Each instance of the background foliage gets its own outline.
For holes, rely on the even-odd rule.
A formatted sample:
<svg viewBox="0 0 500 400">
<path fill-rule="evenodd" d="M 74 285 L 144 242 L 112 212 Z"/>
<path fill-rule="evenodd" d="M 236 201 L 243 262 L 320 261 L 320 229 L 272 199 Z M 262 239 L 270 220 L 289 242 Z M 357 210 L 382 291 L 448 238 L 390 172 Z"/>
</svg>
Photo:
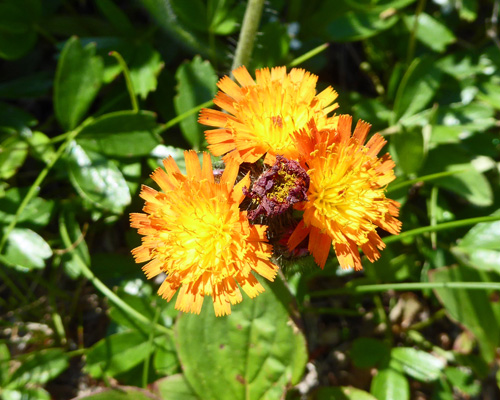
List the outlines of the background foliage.
<svg viewBox="0 0 500 400">
<path fill-rule="evenodd" d="M 500 42 L 498 38 L 498 0 L 307 0 L 267 0 L 249 69 L 297 64 L 320 76 L 319 89 L 331 84 L 339 93 L 340 111 L 368 121 L 389 140 L 388 149 L 397 162 L 397 181 L 389 187 L 390 195 L 402 203 L 403 231 L 430 226 L 425 233 L 390 240 L 381 260 L 358 273 L 339 271 L 334 256 L 322 272 L 308 258 L 283 262 L 286 283 L 274 282 L 258 299 L 242 301 L 230 317 L 216 319 L 207 301 L 201 316 L 181 315 L 155 294 L 157 283 L 147 281 L 129 253 L 141 240 L 129 227 L 127 214 L 142 208 L 137 189 L 165 156 L 171 155 L 182 164 L 182 149 L 205 149 L 203 128 L 196 123 L 199 106 L 211 104 L 219 77 L 228 74 L 247 2 L 232 0 L 78 0 L 4 0 L 0 1 L 0 179 L 0 397 L 4 399 L 130 399 L 280 399 L 286 394 L 288 399 L 499 399 L 498 351 L 500 339 L 499 275 L 500 271 L 500 221 L 499 180 Z M 123 78 L 124 63 L 130 71 L 129 80 Z M 452 224 L 472 217 L 476 223 Z M 299 58 L 315 48 L 318 54 Z M 478 282 L 474 289 L 462 282 Z"/>
</svg>

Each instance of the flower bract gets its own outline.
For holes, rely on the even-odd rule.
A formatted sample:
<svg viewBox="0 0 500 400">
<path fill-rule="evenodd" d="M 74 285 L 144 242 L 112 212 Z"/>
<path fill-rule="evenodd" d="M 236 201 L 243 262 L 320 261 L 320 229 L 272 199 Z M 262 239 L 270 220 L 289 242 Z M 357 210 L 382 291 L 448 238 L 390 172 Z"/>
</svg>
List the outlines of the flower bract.
<svg viewBox="0 0 500 400">
<path fill-rule="evenodd" d="M 158 191 L 146 186 L 142 187 L 141 196 L 146 202 L 142 213 L 131 213 L 131 226 L 138 229 L 139 234 L 144 235 L 141 245 L 132 251 L 137 263 L 148 262 L 143 269 L 149 279 L 163 272 L 167 275 L 157 293 L 169 302 L 179 288 L 175 308 L 185 312 L 200 313 L 205 296 L 212 296 L 215 314 L 219 316 L 231 313 L 231 306 L 243 300 L 238 284 L 251 299 L 265 290 L 252 273 L 256 273 L 272 281 L 276 274 L 278 267 L 271 262 L 272 246 L 267 242 L 266 226 L 250 224 L 245 211 L 240 211 L 239 206 L 244 198 L 242 187 L 250 185 L 248 175 L 235 184 L 238 173 L 238 164 L 229 162 L 218 180 L 215 180 L 209 153 L 203 153 L 203 166 L 194 151 L 185 152 L 187 175 L 182 174 L 171 156 L 163 161 L 165 169 L 159 168 L 150 175 L 162 190 Z"/>
</svg>

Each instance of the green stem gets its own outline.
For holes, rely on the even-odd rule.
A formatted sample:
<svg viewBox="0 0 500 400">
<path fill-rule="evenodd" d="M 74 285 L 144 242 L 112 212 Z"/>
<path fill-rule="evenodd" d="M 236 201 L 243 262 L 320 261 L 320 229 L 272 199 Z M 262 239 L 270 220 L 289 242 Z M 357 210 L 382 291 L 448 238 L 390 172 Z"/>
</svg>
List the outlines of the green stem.
<svg viewBox="0 0 500 400">
<path fill-rule="evenodd" d="M 492 222 L 500 220 L 500 215 L 495 215 L 491 216 L 488 216 L 472 218 L 448 222 L 435 225 L 427 226 L 403 232 L 398 235 L 395 235 L 384 238 L 383 240 L 386 244 L 389 243 L 400 241 L 406 238 L 430 232 L 435 232 L 445 230 L 487 222 Z"/>
<path fill-rule="evenodd" d="M 161 134 L 173 126 L 179 123 L 184 119 L 193 114 L 197 112 L 201 109 L 207 107 L 209 107 L 213 105 L 213 100 L 209 100 L 185 112 L 170 120 L 161 126 L 156 132 L 157 134 Z"/>
<path fill-rule="evenodd" d="M 313 49 L 298 57 L 292 61 L 287 65 L 290 67 L 294 67 L 306 61 L 327 49 L 329 47 L 329 43 L 325 43 Z"/>
<path fill-rule="evenodd" d="M 258 29 L 261 17 L 264 3 L 264 0 L 248 0 L 247 8 L 246 9 L 238 42 L 231 70 L 234 70 L 240 66 L 248 64 L 253 50 L 256 34 Z"/>
<path fill-rule="evenodd" d="M 158 320 L 161 312 L 160 307 L 157 306 L 155 312 L 154 318 L 151 324 L 151 330 L 149 335 L 148 344 L 149 349 L 153 348 L 153 344 L 155 336 L 155 327 L 158 323 Z M 149 370 L 150 358 L 153 351 L 151 349 L 148 354 L 144 361 L 143 373 L 142 380 L 142 387 L 146 389 L 148 382 Z"/>
<path fill-rule="evenodd" d="M 408 43 L 407 61 L 407 65 L 410 65 L 412 60 L 414 56 L 416 40 L 416 36 L 418 28 L 418 22 L 419 16 L 425 7 L 426 0 L 420 0 L 417 6 L 417 8 L 415 14 L 415 19 L 412 30 L 410 34 L 409 45 Z"/>
<path fill-rule="evenodd" d="M 346 295 L 377 292 L 394 291 L 427 290 L 425 289 L 449 289 L 488 290 L 500 290 L 500 283 L 496 282 L 416 282 L 412 283 L 394 283 L 384 284 L 362 285 L 345 288 L 323 290 L 310 293 L 310 297 L 325 297 L 337 295 Z"/>
<path fill-rule="evenodd" d="M 61 156 L 71 142 L 80 132 L 84 125 L 83 123 L 76 129 L 70 132 L 66 138 L 65 142 L 61 145 L 50 161 L 49 161 L 31 186 L 28 192 L 21 202 L 11 223 L 8 225 L 0 242 L 0 254 L 1 254 L 7 241 L 9 235 L 16 226 L 20 216 L 32 198 L 36 195 L 39 190 L 40 186 L 48 173 Z"/>
<path fill-rule="evenodd" d="M 138 102 L 135 93 L 133 85 L 128 67 L 123 58 L 119 53 L 115 51 L 108 52 L 108 54 L 116 59 L 120 65 L 122 69 L 125 79 L 127 88 L 130 98 L 132 106 L 133 111 L 138 112 L 139 110 Z"/>
<path fill-rule="evenodd" d="M 430 181 L 444 177 L 461 174 L 469 170 L 470 169 L 463 169 L 459 170 L 446 171 L 432 174 L 431 174 L 416 178 L 412 179 L 392 185 L 387 189 L 387 193 L 396 191 L 397 190 L 421 182 Z"/>
<path fill-rule="evenodd" d="M 83 260 L 78 253 L 73 250 L 72 252 L 80 267 L 83 276 L 89 280 L 96 288 L 99 291 L 113 303 L 117 307 L 137 321 L 147 325 L 151 325 L 151 321 L 121 299 L 109 288 L 100 280 L 95 276 L 91 270 Z M 60 230 L 62 239 L 64 244 L 67 248 L 71 248 L 72 242 L 64 225 L 62 225 Z M 172 336 L 172 330 L 162 325 L 155 323 L 155 329 Z"/>
</svg>

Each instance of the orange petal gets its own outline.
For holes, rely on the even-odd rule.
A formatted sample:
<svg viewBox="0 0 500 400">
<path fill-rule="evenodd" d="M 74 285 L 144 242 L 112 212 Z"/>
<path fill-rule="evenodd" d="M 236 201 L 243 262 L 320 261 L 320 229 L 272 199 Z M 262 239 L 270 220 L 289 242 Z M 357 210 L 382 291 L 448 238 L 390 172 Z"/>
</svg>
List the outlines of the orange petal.
<svg viewBox="0 0 500 400">
<path fill-rule="evenodd" d="M 255 85 L 255 82 L 244 65 L 232 71 L 234 76 L 238 82 L 242 87 Z"/>
<path fill-rule="evenodd" d="M 194 150 L 184 151 L 184 159 L 185 157 L 187 176 L 190 178 L 198 180 L 198 181 L 202 179 L 201 168 L 199 159 L 197 154 Z"/>
<path fill-rule="evenodd" d="M 311 227 L 306 227 L 303 219 L 299 223 L 288 240 L 287 246 L 290 251 L 296 248 L 309 234 L 311 230 Z"/>
<path fill-rule="evenodd" d="M 308 249 L 313 256 L 316 263 L 323 269 L 329 254 L 330 249 L 332 244 L 332 240 L 327 234 L 321 233 L 320 229 L 312 226 L 309 240 Z"/>
<path fill-rule="evenodd" d="M 348 269 L 353 268 L 356 270 L 361 270 L 362 268 L 359 252 L 355 243 L 349 240 L 348 243 L 335 243 L 335 252 L 339 261 L 339 263 L 342 269 Z"/>
</svg>

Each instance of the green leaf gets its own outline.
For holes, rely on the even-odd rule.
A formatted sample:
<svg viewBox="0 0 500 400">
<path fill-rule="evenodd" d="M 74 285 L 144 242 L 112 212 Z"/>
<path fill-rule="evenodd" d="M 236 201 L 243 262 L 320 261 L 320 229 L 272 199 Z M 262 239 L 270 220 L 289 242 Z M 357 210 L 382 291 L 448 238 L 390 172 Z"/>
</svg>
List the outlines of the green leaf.
<svg viewBox="0 0 500 400">
<path fill-rule="evenodd" d="M 474 334 L 478 341 L 480 352 L 486 362 L 492 362 L 495 357 L 496 350 L 500 344 L 500 303 L 491 301 L 491 296 L 493 292 L 485 290 L 447 289 L 435 289 L 438 298 L 450 317 L 464 326 Z M 464 266 L 458 267 L 442 268 L 429 272 L 429 281 L 434 282 L 494 282 L 498 281 L 498 275 L 491 274 Z"/>
<path fill-rule="evenodd" d="M 133 54 L 129 63 L 130 77 L 136 94 L 140 95 L 142 99 L 146 99 L 148 92 L 155 91 L 158 83 L 157 78 L 164 66 L 160 53 L 153 49 L 152 45 L 144 43 L 137 47 Z"/>
<path fill-rule="evenodd" d="M 166 378 L 160 380 L 156 382 L 157 390 L 162 400 L 202 400 L 196 394 L 182 374 L 178 374 L 176 375 L 172 375 Z"/>
<path fill-rule="evenodd" d="M 488 82 L 485 82 L 478 85 L 479 91 L 477 94 L 477 98 L 484 101 L 489 104 L 496 109 L 500 111 L 500 85 L 498 81 L 492 81 Z"/>
<path fill-rule="evenodd" d="M 113 162 L 102 156 L 97 153 L 87 151 L 74 142 L 70 147 L 70 152 L 67 158 L 67 163 L 71 182 L 80 195 L 97 206 L 111 212 L 118 214 L 122 213 L 124 208 L 131 202 L 131 197 L 129 189 L 125 180 L 121 172 Z"/>
<path fill-rule="evenodd" d="M 53 77 L 49 71 L 41 71 L 33 74 L 10 80 L 0 83 L 0 98 L 13 99 L 32 97 L 36 97 L 44 95 L 52 88 L 52 83 Z"/>
<path fill-rule="evenodd" d="M 87 244 L 86 243 L 83 234 L 72 210 L 67 209 L 62 211 L 59 218 L 59 228 L 61 236 L 63 237 L 67 236 L 73 245 L 72 249 L 69 249 L 63 254 L 62 259 L 66 273 L 72 278 L 75 279 L 81 275 L 81 270 L 79 258 L 87 265 L 90 265 L 90 256 Z"/>
<path fill-rule="evenodd" d="M 176 16 L 188 27 L 193 30 L 205 33 L 207 30 L 207 10 L 205 5 L 202 0 L 192 0 L 189 2 L 182 0 L 171 0 L 170 4 Z"/>
<path fill-rule="evenodd" d="M 434 180 L 433 183 L 441 187 L 451 191 L 464 198 L 471 203 L 478 206 L 490 206 L 493 202 L 493 193 L 490 184 L 484 175 L 476 170 L 470 163 L 472 155 L 467 152 L 460 145 L 442 145 L 430 151 L 429 151 L 425 166 L 420 172 L 421 176 L 439 172 L 448 171 L 461 171 L 453 175 Z"/>
<path fill-rule="evenodd" d="M 34 131 L 27 139 L 29 146 L 30 153 L 33 157 L 46 163 L 49 163 L 55 155 L 54 147 L 49 137 L 43 133 L 38 131 Z"/>
<path fill-rule="evenodd" d="M 18 225 L 21 224 L 38 227 L 44 226 L 49 223 L 54 203 L 39 197 L 34 197 L 27 205 L 19 216 L 18 219 Z M 22 200 L 26 195 L 29 189 L 30 188 L 20 188 L 14 187 L 8 190 L 7 190 L 4 197 L 0 198 L 0 224 L 9 224 L 13 219 Z"/>
<path fill-rule="evenodd" d="M 37 124 L 37 120 L 33 116 L 22 109 L 6 103 L 0 103 L 0 132 L 4 132 L 13 135 L 18 134 L 25 138 L 29 138 L 31 134 L 31 127 Z"/>
<path fill-rule="evenodd" d="M 396 15 L 392 15 L 386 18 L 382 17 L 379 11 L 372 12 L 358 11 L 348 11 L 347 13 L 334 19 L 327 25 L 326 30 L 329 40 L 342 42 L 362 40 L 373 36 L 393 26 L 400 18 Z"/>
<path fill-rule="evenodd" d="M 402 370 L 411 377 L 420 381 L 425 382 L 433 381 L 439 378 L 445 366 L 445 362 L 441 359 L 426 352 L 408 347 L 396 347 L 391 350 L 391 357 L 392 361 L 396 361 L 401 364 Z"/>
<path fill-rule="evenodd" d="M 123 35 L 128 36 L 132 38 L 136 33 L 135 29 L 124 11 L 111 0 L 99 0 L 96 4 L 99 10 L 107 19 L 111 23 L 115 29 Z"/>
<path fill-rule="evenodd" d="M 112 389 L 103 389 L 96 393 L 91 394 L 83 397 L 79 396 L 77 400 L 159 400 L 152 393 L 146 390 L 135 387 L 129 386 L 118 386 Z"/>
<path fill-rule="evenodd" d="M 480 394 L 481 390 L 481 385 L 479 381 L 475 380 L 470 370 L 464 368 L 452 367 L 447 367 L 445 370 L 445 374 L 448 380 L 453 387 L 457 389 L 461 392 L 467 395 L 472 396 L 476 396 Z"/>
<path fill-rule="evenodd" d="M 132 111 L 121 111 L 101 116 L 90 123 L 83 128 L 78 137 L 77 141 L 86 151 L 98 152 L 104 155 L 112 157 L 138 157 L 147 155 L 160 143 L 161 139 L 154 132 L 156 126 L 156 114 L 146 111 L 140 111 L 136 113 Z"/>
<path fill-rule="evenodd" d="M 16 173 L 17 169 L 23 165 L 28 153 L 28 143 L 17 135 L 9 137 L 0 143 L 0 179 L 9 179 Z"/>
<path fill-rule="evenodd" d="M 496 122 L 494 117 L 495 113 L 493 108 L 486 104 L 475 102 L 469 104 L 455 103 L 448 106 L 440 106 L 436 114 L 436 122 L 432 127 L 432 134 L 430 140 L 431 144 L 450 143 L 458 143 L 478 132 L 483 132 L 494 126 Z"/>
<path fill-rule="evenodd" d="M 403 119 L 410 117 L 424 109 L 434 97 L 440 84 L 441 76 L 441 70 L 436 67 L 435 62 L 432 58 L 416 58 L 412 63 L 403 77 L 396 94 L 394 105 L 394 123 Z"/>
<path fill-rule="evenodd" d="M 377 400 L 374 396 L 367 392 L 353 387 L 323 387 L 318 389 L 313 398 L 315 400 Z"/>
<path fill-rule="evenodd" d="M 427 152 L 427 147 L 424 140 L 423 129 L 424 128 L 417 126 L 410 128 L 403 128 L 402 130 L 391 137 L 391 145 L 394 150 L 390 152 L 394 158 L 397 166 L 401 168 L 406 175 L 416 174 L 424 163 Z"/>
<path fill-rule="evenodd" d="M 176 337 L 179 355 L 186 378 L 197 394 L 205 400 L 272 399 L 281 397 L 289 383 L 301 375 L 307 360 L 304 340 L 297 341 L 295 337 L 303 335 L 291 325 L 285 306 L 278 300 L 266 284 L 266 291 L 253 299 L 245 298 L 241 304 L 234 306 L 231 315 L 224 317 L 216 317 L 212 307 L 206 303 L 200 315 L 183 314 L 178 319 L 176 327 Z M 296 359 L 302 360 L 297 364 Z"/>
<path fill-rule="evenodd" d="M 181 370 L 178 357 L 177 356 L 177 352 L 174 344 L 170 337 L 163 336 L 155 339 L 156 350 L 154 356 L 154 367 L 158 374 L 163 375 L 172 375 Z"/>
<path fill-rule="evenodd" d="M 452 31 L 445 25 L 436 19 L 430 16 L 429 14 L 423 12 L 419 14 L 418 21 L 418 27 L 416 32 L 416 36 L 418 40 L 428 47 L 437 52 L 444 52 L 447 46 L 455 42 L 456 38 Z M 408 30 L 412 31 L 415 23 L 415 15 L 407 16 L 403 19 Z"/>
<path fill-rule="evenodd" d="M 394 369 L 388 368 L 379 371 L 372 381 L 370 391 L 377 399 L 392 400 L 410 400 L 410 391 L 408 382 L 404 375 Z"/>
<path fill-rule="evenodd" d="M 370 338 L 358 338 L 354 340 L 350 354 L 354 365 L 359 368 L 368 368 L 375 367 L 385 360 L 388 360 L 390 353 L 389 347 L 384 343 L 376 339 Z"/>
<path fill-rule="evenodd" d="M 3 387 L 7 381 L 7 380 L 9 373 L 9 369 L 10 353 L 8 348 L 6 344 L 2 343 L 0 343 L 0 383 Z"/>
<path fill-rule="evenodd" d="M 15 228 L 10 233 L 7 240 L 7 245 L 5 253 L 2 257 L 4 261 L 11 265 L 19 268 L 22 270 L 40 269 L 45 267 L 45 260 L 52 256 L 52 250 L 45 240 L 35 232 L 29 229 L 21 228 Z"/>
<path fill-rule="evenodd" d="M 95 378 L 101 378 L 105 376 L 111 377 L 129 370 L 146 359 L 154 348 L 149 344 L 148 337 L 141 333 L 136 331 L 127 331 L 114 334 L 102 339 L 90 348 L 87 354 L 86 364 L 83 370 Z"/>
<path fill-rule="evenodd" d="M 255 69 L 283 64 L 289 51 L 290 38 L 286 26 L 277 20 L 276 22 L 271 22 L 265 25 L 257 37 L 255 47 L 253 51 L 251 66 Z"/>
<path fill-rule="evenodd" d="M 2 400 L 51 400 L 50 394 L 45 390 L 41 388 L 21 388 L 17 390 L 6 389 L 1 392 L 2 396 Z"/>
<path fill-rule="evenodd" d="M 458 246 L 452 249 L 454 254 L 456 254 L 461 260 L 465 261 L 468 265 L 482 270 L 500 272 L 500 220 L 494 222 L 477 224 L 469 230 L 465 236 L 460 241 Z M 500 212 L 498 211 L 491 215 L 496 215 Z"/>
<path fill-rule="evenodd" d="M 78 38 L 72 37 L 66 43 L 61 53 L 57 67 L 56 75 L 54 83 L 54 103 L 56 118 L 64 129 L 71 130 L 77 126 L 85 115 L 96 96 L 101 86 L 103 70 L 103 63 L 101 58 L 95 56 L 95 44 L 89 44 L 83 48 Z"/>
<path fill-rule="evenodd" d="M 212 66 L 208 61 L 202 61 L 201 57 L 197 56 L 190 62 L 185 62 L 178 68 L 176 73 L 177 87 L 177 94 L 174 99 L 175 108 L 178 115 L 190 110 L 196 106 L 213 98 L 216 92 L 217 76 Z M 199 150 L 204 140 L 203 135 L 204 128 L 197 122 L 198 114 L 193 114 L 182 120 L 180 125 L 183 135 L 190 144 L 195 150 Z"/>
<path fill-rule="evenodd" d="M 31 353 L 22 359 L 22 364 L 13 373 L 6 387 L 8 389 L 22 389 L 27 385 L 42 385 L 56 377 L 68 367 L 68 356 L 63 350 L 54 348 Z"/>
<path fill-rule="evenodd" d="M 207 6 L 208 19 L 209 23 L 208 29 L 215 34 L 220 35 L 228 35 L 234 33 L 243 19 L 243 17 L 245 10 L 245 4 L 240 2 L 233 6 L 235 0 L 209 0 Z"/>
<path fill-rule="evenodd" d="M 21 57 L 27 53 L 33 47 L 36 42 L 37 36 L 33 24 L 33 16 L 29 11 L 31 6 L 38 2 L 31 2 L 31 4 L 25 4 L 20 2 L 10 1 L 5 1 L 0 4 L 0 57 L 9 60 L 13 60 Z"/>
</svg>

